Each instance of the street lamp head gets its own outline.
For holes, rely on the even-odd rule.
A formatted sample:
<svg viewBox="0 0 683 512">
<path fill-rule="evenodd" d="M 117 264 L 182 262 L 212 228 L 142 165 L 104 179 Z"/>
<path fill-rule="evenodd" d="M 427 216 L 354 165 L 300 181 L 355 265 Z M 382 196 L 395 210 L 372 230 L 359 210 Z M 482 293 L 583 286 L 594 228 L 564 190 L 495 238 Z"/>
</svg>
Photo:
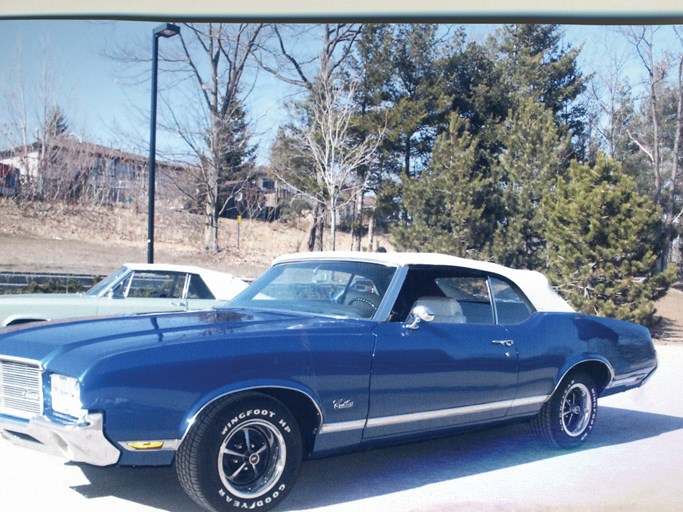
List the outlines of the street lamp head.
<svg viewBox="0 0 683 512">
<path fill-rule="evenodd" d="M 154 37 L 160 37 L 169 38 L 174 36 L 180 33 L 180 27 L 174 24 L 169 23 L 165 23 L 160 25 L 154 29 L 153 33 Z"/>
</svg>

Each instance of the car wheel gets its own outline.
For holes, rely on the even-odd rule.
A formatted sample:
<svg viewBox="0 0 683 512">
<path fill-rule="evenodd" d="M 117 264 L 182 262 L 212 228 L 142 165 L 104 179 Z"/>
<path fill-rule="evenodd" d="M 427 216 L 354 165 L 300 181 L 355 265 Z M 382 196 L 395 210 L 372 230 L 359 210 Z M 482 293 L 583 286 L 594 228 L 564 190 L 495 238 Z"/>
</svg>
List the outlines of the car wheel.
<svg viewBox="0 0 683 512">
<path fill-rule="evenodd" d="M 229 510 L 244 509 L 265 511 L 279 504 L 290 491 L 298 476 L 302 458 L 302 439 L 296 420 L 287 408 L 277 400 L 261 394 L 250 394 L 229 398 L 209 406 L 196 420 L 179 448 L 176 459 L 176 469 L 180 483 L 188 495 L 201 506 L 217 512 Z"/>
<path fill-rule="evenodd" d="M 551 398 L 543 407 L 540 413 L 532 422 L 532 427 L 537 437 L 551 446 L 559 448 L 571 448 L 581 444 L 587 439 L 594 425 L 597 413 L 597 393 L 595 384 L 589 376 L 582 372 L 576 372 L 565 378 Z"/>
</svg>

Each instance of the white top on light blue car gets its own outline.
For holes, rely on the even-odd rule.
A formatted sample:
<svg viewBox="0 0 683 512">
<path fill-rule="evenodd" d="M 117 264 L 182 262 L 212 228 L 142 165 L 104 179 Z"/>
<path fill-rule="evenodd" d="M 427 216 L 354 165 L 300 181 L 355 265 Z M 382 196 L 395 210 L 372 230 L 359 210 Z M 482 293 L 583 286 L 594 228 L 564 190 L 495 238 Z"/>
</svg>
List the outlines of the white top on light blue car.
<svg viewBox="0 0 683 512">
<path fill-rule="evenodd" d="M 119 315 L 123 314 L 195 310 L 210 308 L 231 299 L 249 285 L 234 275 L 193 266 L 164 264 L 149 264 L 127 263 L 84 293 L 72 294 L 21 294 L 0 296 L 0 327 L 30 322 L 81 317 Z"/>
</svg>

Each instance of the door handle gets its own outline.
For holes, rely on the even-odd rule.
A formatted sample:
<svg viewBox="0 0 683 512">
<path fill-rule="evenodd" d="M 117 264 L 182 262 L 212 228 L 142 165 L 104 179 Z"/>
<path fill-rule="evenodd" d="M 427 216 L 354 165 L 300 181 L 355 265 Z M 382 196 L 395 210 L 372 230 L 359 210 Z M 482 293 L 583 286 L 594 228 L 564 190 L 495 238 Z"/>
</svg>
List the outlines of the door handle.
<svg viewBox="0 0 683 512">
<path fill-rule="evenodd" d="M 514 343 L 514 341 L 512 340 L 492 340 L 491 343 L 494 344 L 503 345 L 507 347 L 511 347 Z"/>
<path fill-rule="evenodd" d="M 179 300 L 177 301 L 172 301 L 171 303 L 173 306 L 180 307 L 187 309 L 188 305 L 187 301 L 183 300 Z"/>
</svg>

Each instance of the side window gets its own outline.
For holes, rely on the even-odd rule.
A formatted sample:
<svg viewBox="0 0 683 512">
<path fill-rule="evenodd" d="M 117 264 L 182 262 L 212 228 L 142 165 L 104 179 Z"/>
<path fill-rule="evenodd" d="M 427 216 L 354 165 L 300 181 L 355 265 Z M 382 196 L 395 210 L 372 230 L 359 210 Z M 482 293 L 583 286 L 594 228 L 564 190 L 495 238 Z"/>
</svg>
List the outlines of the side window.
<svg viewBox="0 0 683 512">
<path fill-rule="evenodd" d="M 491 277 L 491 281 L 492 295 L 493 293 L 498 322 L 501 324 L 512 324 L 519 323 L 527 319 L 533 313 L 533 309 L 522 293 L 509 283 L 500 279 Z"/>
<path fill-rule="evenodd" d="M 128 291 L 128 297 L 137 298 L 180 298 L 184 284 L 185 277 L 185 273 L 167 272 L 149 272 L 142 271 L 135 272 Z"/>
<path fill-rule="evenodd" d="M 195 274 L 189 274 L 188 276 L 190 280 L 187 293 L 187 299 L 215 299 L 215 297 L 204 282 L 201 277 Z"/>
<path fill-rule="evenodd" d="M 482 275 L 474 275 L 470 276 L 459 276 L 440 278 L 436 280 L 437 284 L 444 292 L 447 296 L 457 301 L 461 308 L 466 319 L 466 323 L 470 323 L 489 324 L 494 323 L 493 311 L 489 292 L 487 276 Z"/>
<path fill-rule="evenodd" d="M 425 305 L 435 314 L 434 322 L 441 323 L 494 323 L 493 310 L 488 287 L 488 280 L 486 275 L 464 269 L 445 267 L 414 267 L 409 270 L 392 312 L 391 321 L 406 321 L 410 318 L 412 309 L 418 305 Z"/>
</svg>

